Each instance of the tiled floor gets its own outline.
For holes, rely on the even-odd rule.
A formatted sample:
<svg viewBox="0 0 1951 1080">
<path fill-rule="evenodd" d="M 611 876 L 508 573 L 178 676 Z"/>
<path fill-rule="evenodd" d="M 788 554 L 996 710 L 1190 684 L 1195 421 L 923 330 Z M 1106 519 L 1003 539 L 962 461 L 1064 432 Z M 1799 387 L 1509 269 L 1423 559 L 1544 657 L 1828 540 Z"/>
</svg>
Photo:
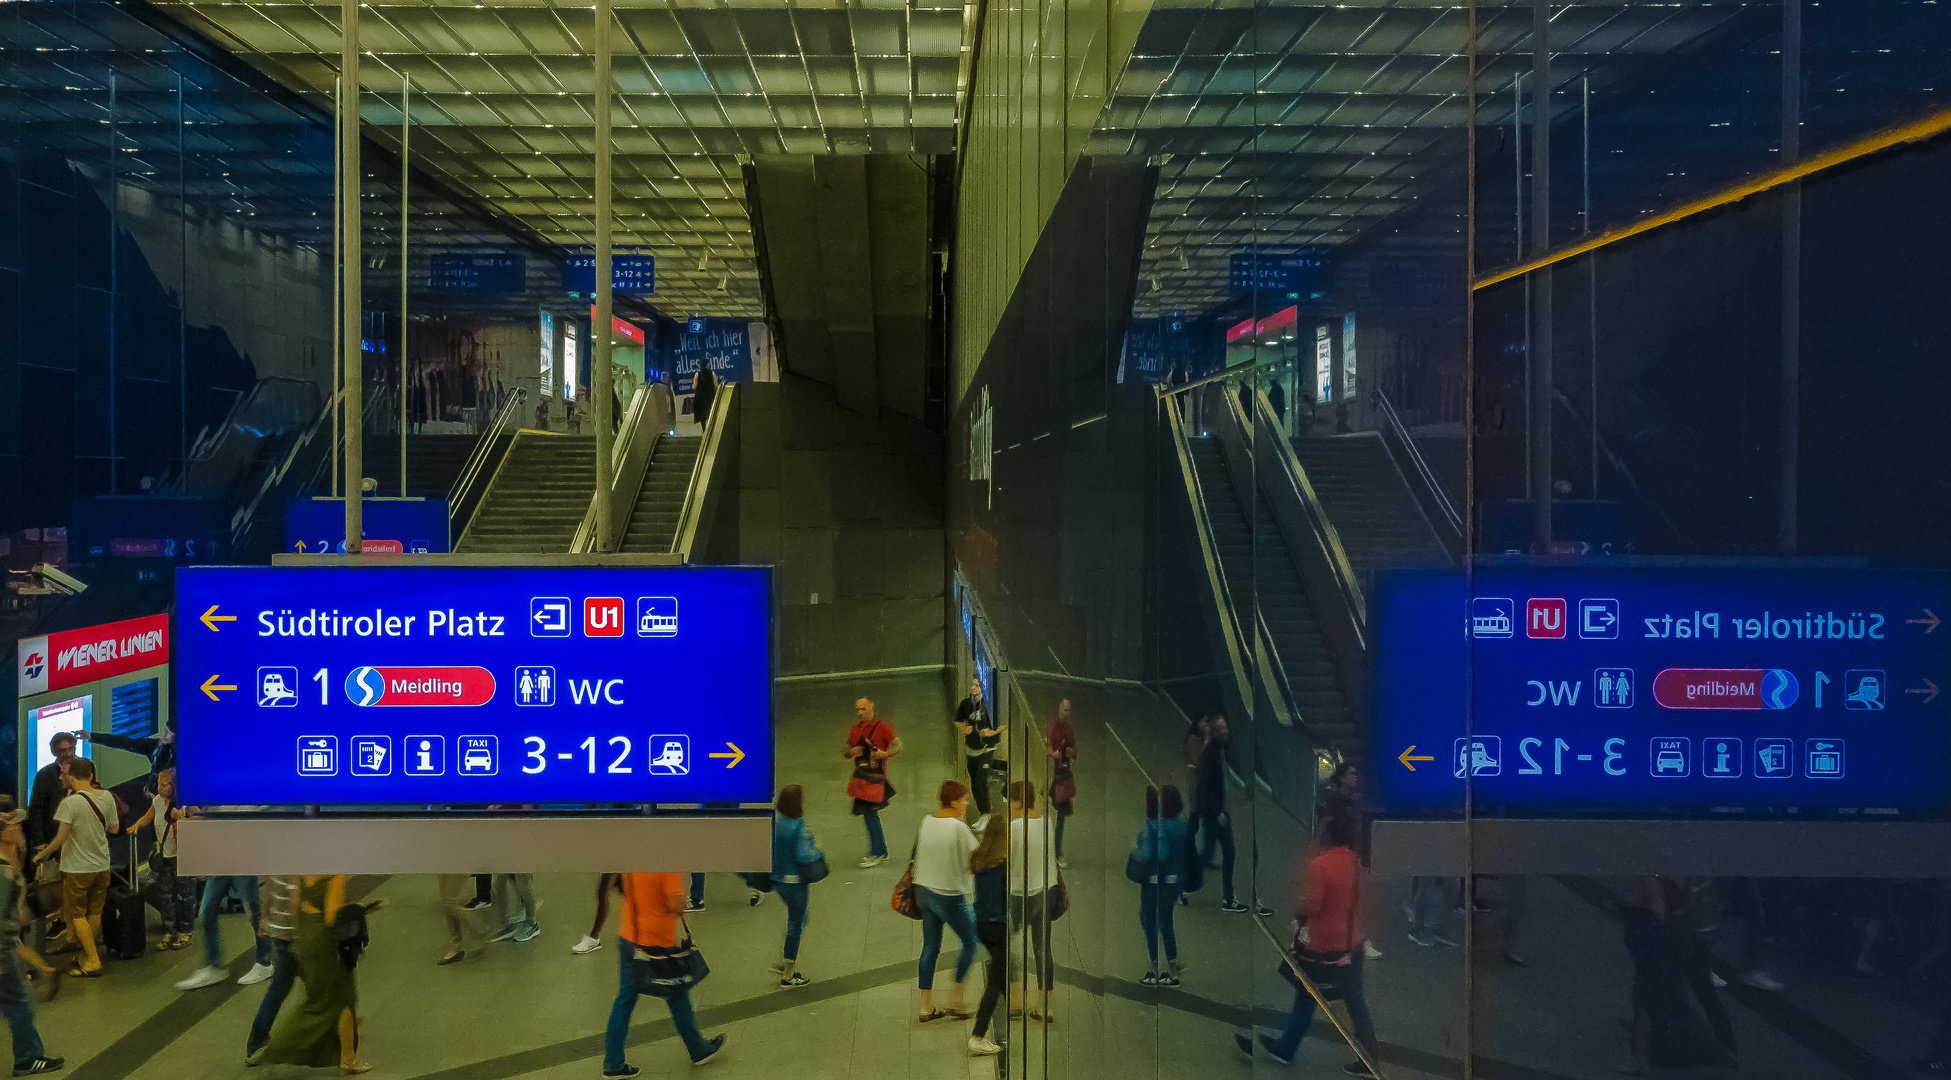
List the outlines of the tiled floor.
<svg viewBox="0 0 1951 1080">
<path fill-rule="evenodd" d="M 1269 919 L 1219 913 L 1216 884 L 1177 912 L 1181 954 L 1190 964 L 1181 991 L 1154 991 L 1137 983 L 1146 966 L 1135 888 L 1123 880 L 1123 860 L 1142 817 L 1144 784 L 1189 781 L 1177 748 L 1180 718 L 1158 698 L 1134 689 L 1034 682 L 1028 688 L 1036 715 L 1047 718 L 1061 693 L 1075 699 L 1080 737 L 1078 812 L 1066 830 L 1072 913 L 1054 926 L 1059 979 L 1050 1029 L 1013 1024 L 1007 1075 L 1034 1079 L 1288 1076 L 1268 1058 L 1241 1059 L 1230 1038 L 1251 1013 L 1264 1030 L 1277 1026 L 1292 998 L 1275 973 L 1274 941 L 1286 939 L 1301 831 L 1290 817 L 1234 789 L 1240 897 L 1261 896 L 1281 914 Z M 726 1053 L 701 1074 L 725 1077 L 992 1077 L 1000 1063 L 966 1055 L 967 1024 L 916 1025 L 915 968 L 920 928 L 888 911 L 888 895 L 903 866 L 898 858 L 867 872 L 854 868 L 865 840 L 842 792 L 848 768 L 839 755 L 854 696 L 874 695 L 905 741 L 893 775 L 903 794 L 886 816 L 890 848 L 903 849 L 940 778 L 963 775 L 934 675 L 875 681 L 783 683 L 777 727 L 781 779 L 808 785 L 808 816 L 835 872 L 816 888 L 800 960 L 813 985 L 781 991 L 764 966 L 778 955 L 784 910 L 774 898 L 750 908 L 743 885 L 727 874 L 709 878 L 709 908 L 691 924 L 715 971 L 695 997 L 706 1030 L 729 1035 Z M 594 875 L 540 878 L 543 934 L 533 942 L 495 944 L 457 967 L 435 967 L 444 945 L 433 878 L 405 876 L 360 883 L 392 903 L 373 920 L 374 944 L 359 973 L 374 1080 L 590 1079 L 600 1074 L 600 1035 L 618 977 L 614 944 L 585 957 L 567 951 L 590 925 Z M 1534 965 L 1521 971 L 1488 959 L 1478 970 L 1479 1075 L 1501 1080 L 1609 1077 L 1623 1060 L 1617 1036 L 1630 974 L 1615 917 L 1590 899 L 1596 884 L 1535 880 L 1520 943 Z M 40 1014 L 46 1042 L 83 1080 L 300 1077 L 323 1072 L 243 1066 L 243 1041 L 261 991 L 229 984 L 184 994 L 170 985 L 200 962 L 194 949 L 111 965 L 107 979 L 76 984 Z M 1788 970 L 1789 994 L 1734 996 L 1731 1007 L 1745 1053 L 1741 1076 L 1871 1080 L 1885 1064 L 1921 1051 L 1938 1005 L 1932 991 Z M 1421 950 L 1401 935 L 1405 882 L 1373 881 L 1371 932 L 1386 954 L 1367 971 L 1387 1075 L 1408 1080 L 1460 1072 L 1463 966 L 1458 950 Z M 639 1002 L 631 1059 L 649 1076 L 692 1075 L 660 1001 Z M 1337 1075 L 1348 1053 L 1321 1022 L 1292 1075 Z M 234 971 L 244 970 L 242 917 L 225 918 Z M 979 967 L 968 988 L 972 1004 L 983 985 Z"/>
</svg>

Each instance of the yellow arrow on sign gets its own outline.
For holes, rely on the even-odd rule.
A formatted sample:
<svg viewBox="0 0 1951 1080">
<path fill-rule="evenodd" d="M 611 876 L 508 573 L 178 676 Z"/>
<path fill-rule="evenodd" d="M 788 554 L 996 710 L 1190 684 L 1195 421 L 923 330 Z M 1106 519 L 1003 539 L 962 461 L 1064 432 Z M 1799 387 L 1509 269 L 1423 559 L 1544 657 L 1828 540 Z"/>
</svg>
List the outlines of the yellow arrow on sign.
<svg viewBox="0 0 1951 1080">
<path fill-rule="evenodd" d="M 217 615 L 218 605 L 214 604 L 199 618 L 213 633 L 221 629 L 215 624 L 219 622 L 237 621 L 235 615 Z"/>
<path fill-rule="evenodd" d="M 1434 757 L 1430 755 L 1412 755 L 1417 746 L 1412 744 L 1404 750 L 1398 759 L 1409 771 L 1416 771 L 1415 765 L 1411 762 L 1420 761 L 1435 761 Z"/>
<path fill-rule="evenodd" d="M 736 766 L 746 755 L 735 744 L 727 741 L 729 752 L 713 752 L 707 755 L 711 758 L 727 758 L 732 759 L 726 764 L 728 769 Z"/>
<path fill-rule="evenodd" d="M 216 691 L 234 691 L 238 687 L 233 684 L 219 684 L 215 682 L 220 676 L 213 674 L 199 687 L 212 701 L 219 701 Z"/>
</svg>

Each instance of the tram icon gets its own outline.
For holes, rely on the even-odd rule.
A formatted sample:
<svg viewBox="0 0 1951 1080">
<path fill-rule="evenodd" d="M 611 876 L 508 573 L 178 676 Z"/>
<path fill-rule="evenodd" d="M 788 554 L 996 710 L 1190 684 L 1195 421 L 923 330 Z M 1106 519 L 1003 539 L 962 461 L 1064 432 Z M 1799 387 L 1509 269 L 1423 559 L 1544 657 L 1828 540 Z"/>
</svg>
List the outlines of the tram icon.
<svg viewBox="0 0 1951 1080">
<path fill-rule="evenodd" d="M 639 597 L 636 604 L 636 632 L 638 636 L 653 637 L 675 637 L 678 632 L 678 605 L 675 597 Z"/>
<path fill-rule="evenodd" d="M 1472 598 L 1470 620 L 1470 635 L 1476 638 L 1512 638 L 1514 634 L 1514 601 L 1509 598 Z"/>
</svg>

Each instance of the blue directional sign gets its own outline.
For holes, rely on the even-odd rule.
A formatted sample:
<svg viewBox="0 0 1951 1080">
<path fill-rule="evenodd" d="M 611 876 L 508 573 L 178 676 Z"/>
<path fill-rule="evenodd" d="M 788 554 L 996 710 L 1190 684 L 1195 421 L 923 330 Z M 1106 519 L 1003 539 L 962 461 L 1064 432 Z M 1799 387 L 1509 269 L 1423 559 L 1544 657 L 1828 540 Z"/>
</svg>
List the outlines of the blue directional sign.
<svg viewBox="0 0 1951 1080">
<path fill-rule="evenodd" d="M 612 280 L 613 292 L 647 297 L 654 293 L 654 256 L 649 254 L 630 254 L 612 253 Z M 564 292 L 581 296 L 593 295 L 595 288 L 594 254 L 571 256 L 563 265 L 562 288 Z"/>
<path fill-rule="evenodd" d="M 175 659 L 183 801 L 192 805 L 531 803 L 730 803 L 771 801 L 770 572 L 767 568 L 582 567 L 516 568 L 414 566 L 404 560 L 399 567 L 198 567 L 179 570 Z"/>
<path fill-rule="evenodd" d="M 432 289 L 487 294 L 519 294 L 526 291 L 526 259 L 524 255 L 509 253 L 472 253 L 449 252 L 433 254 L 430 259 L 429 282 Z"/>
<path fill-rule="evenodd" d="M 1939 629 L 1939 613 L 1951 614 L 1951 583 L 1943 572 L 1711 569 L 1562 569 L 1487 567 L 1472 574 L 1406 570 L 1381 576 L 1375 599 L 1377 652 L 1375 708 L 1380 801 L 1387 812 L 1407 816 L 1458 812 L 1468 783 L 1478 813 L 1682 813 L 1928 815 L 1951 811 L 1951 703 L 1938 689 L 1951 687 L 1951 628 Z"/>
</svg>

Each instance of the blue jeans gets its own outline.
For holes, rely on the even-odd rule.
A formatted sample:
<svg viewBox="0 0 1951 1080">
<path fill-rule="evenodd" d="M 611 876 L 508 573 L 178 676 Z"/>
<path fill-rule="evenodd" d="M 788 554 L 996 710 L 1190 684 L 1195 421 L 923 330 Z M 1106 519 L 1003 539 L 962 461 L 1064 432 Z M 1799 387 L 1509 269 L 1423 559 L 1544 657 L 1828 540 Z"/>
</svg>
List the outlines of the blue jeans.
<svg viewBox="0 0 1951 1080">
<path fill-rule="evenodd" d="M 289 941 L 282 939 L 271 939 L 271 962 L 273 971 L 249 1032 L 246 1051 L 247 1057 L 268 1043 L 273 1025 L 283 1004 L 291 992 L 297 973 L 297 963 Z"/>
<path fill-rule="evenodd" d="M 235 890 L 244 900 L 254 935 L 260 921 L 258 879 L 254 876 L 214 876 L 205 879 L 205 886 L 199 915 L 206 966 L 221 967 L 218 918 L 224 900 Z M 255 964 L 267 964 L 270 959 L 270 945 L 265 937 L 255 937 Z"/>
<path fill-rule="evenodd" d="M 864 820 L 869 843 L 868 857 L 885 858 L 889 854 L 884 834 L 877 811 L 870 811 L 862 815 Z"/>
<path fill-rule="evenodd" d="M 636 949 L 632 943 L 619 938 L 617 945 L 619 960 L 619 990 L 607 1023 L 604 1045 L 604 1071 L 611 1072 L 620 1071 L 625 1065 L 625 1049 L 631 1017 L 638 997 L 634 975 L 633 958 Z M 695 1061 L 708 1050 L 707 1041 L 699 1031 L 687 990 L 667 999 L 674 1026 L 691 1059 Z"/>
<path fill-rule="evenodd" d="M 1140 904 L 1140 921 L 1146 937 L 1152 970 L 1157 971 L 1159 938 L 1163 938 L 1167 961 L 1175 961 L 1177 954 L 1174 920 L 1174 910 L 1180 890 L 1178 885 L 1147 885 L 1141 885 Z"/>
<path fill-rule="evenodd" d="M 1331 990 L 1324 988 L 1324 996 L 1329 1000 L 1342 1000 L 1346 1006 L 1354 1036 L 1366 1052 L 1372 1052 L 1376 1044 L 1372 1019 L 1365 1001 L 1362 978 L 1363 953 L 1359 946 L 1353 950 L 1350 968 Z M 1299 1045 L 1310 1029 L 1316 1010 L 1314 999 L 1306 990 L 1297 988 L 1295 1001 L 1285 1028 L 1280 1035 L 1268 1041 L 1268 1048 L 1283 1058 L 1292 1059 Z"/>
<path fill-rule="evenodd" d="M 4 1016 L 10 1031 L 13 1051 L 13 1060 L 17 1066 L 45 1056 L 45 1050 L 35 1025 L 31 998 L 20 972 L 18 960 L 11 956 L 0 964 L 0 1015 Z M 12 950 L 13 942 L 6 942 L 7 946 Z"/>
<path fill-rule="evenodd" d="M 1205 835 L 1199 845 L 1197 859 L 1202 877 L 1204 867 L 1208 866 L 1215 844 L 1222 850 L 1222 900 L 1228 903 L 1234 901 L 1234 887 L 1233 883 L 1236 854 L 1230 816 L 1225 821 L 1221 821 L 1221 812 L 1197 814 L 1193 820 L 1193 828 L 1197 833 L 1202 827 Z"/>
<path fill-rule="evenodd" d="M 692 906 L 702 906 L 705 901 L 705 875 L 701 873 L 692 873 L 690 877 L 690 886 L 688 898 L 689 902 Z"/>
<path fill-rule="evenodd" d="M 941 951 L 943 925 L 951 927 L 961 942 L 953 980 L 957 984 L 965 983 L 976 955 L 977 942 L 972 911 L 966 899 L 960 894 L 944 894 L 922 887 L 916 888 L 922 911 L 923 946 L 918 965 L 918 987 L 924 990 L 931 990 L 936 964 Z"/>
<path fill-rule="evenodd" d="M 785 905 L 787 912 L 783 957 L 787 960 L 796 960 L 802 934 L 808 916 L 809 886 L 803 883 L 774 882 L 773 890 Z"/>
</svg>

